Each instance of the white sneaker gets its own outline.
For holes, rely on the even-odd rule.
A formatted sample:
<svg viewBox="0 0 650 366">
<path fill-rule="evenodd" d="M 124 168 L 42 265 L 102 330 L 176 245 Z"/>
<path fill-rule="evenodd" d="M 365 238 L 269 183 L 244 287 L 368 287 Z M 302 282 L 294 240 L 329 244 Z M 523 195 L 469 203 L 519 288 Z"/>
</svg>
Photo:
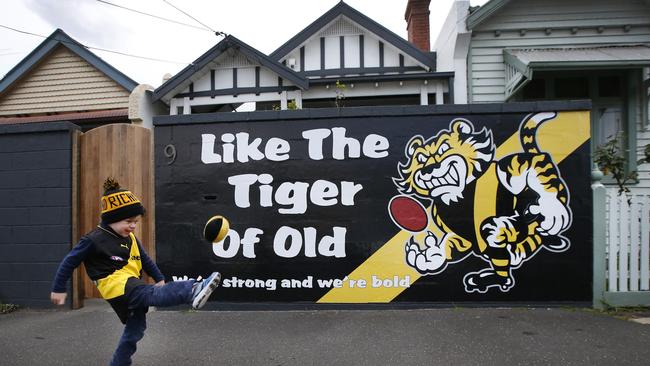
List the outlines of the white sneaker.
<svg viewBox="0 0 650 366">
<path fill-rule="evenodd" d="M 207 301 L 211 294 L 218 286 L 221 280 L 221 276 L 219 272 L 213 272 L 210 276 L 202 281 L 194 283 L 193 287 L 192 304 L 192 308 L 197 310 L 203 307 Z"/>
</svg>

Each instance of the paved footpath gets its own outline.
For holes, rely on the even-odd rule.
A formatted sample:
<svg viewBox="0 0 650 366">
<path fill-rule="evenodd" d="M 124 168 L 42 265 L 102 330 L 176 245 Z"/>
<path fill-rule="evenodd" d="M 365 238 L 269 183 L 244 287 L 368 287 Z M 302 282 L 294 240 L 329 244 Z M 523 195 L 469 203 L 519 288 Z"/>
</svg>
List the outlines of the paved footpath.
<svg viewBox="0 0 650 366">
<path fill-rule="evenodd" d="M 586 309 L 536 308 L 445 308 L 417 310 L 336 310 L 300 311 L 151 311 L 148 317 L 148 330 L 134 359 L 134 365 L 353 365 L 642 365 L 650 365 L 650 326 L 614 317 Z M 91 303 L 83 310 L 24 310 L 0 316 L 0 365 L 106 365 L 123 328 L 115 315 L 105 303 Z"/>
</svg>

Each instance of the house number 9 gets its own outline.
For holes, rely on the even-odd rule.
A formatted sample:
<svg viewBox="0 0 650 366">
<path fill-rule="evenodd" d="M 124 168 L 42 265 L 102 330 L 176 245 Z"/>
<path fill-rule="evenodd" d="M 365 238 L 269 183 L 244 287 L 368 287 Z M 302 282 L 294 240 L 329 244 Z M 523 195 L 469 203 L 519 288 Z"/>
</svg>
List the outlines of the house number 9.
<svg viewBox="0 0 650 366">
<path fill-rule="evenodd" d="M 167 161 L 167 165 L 169 165 L 173 164 L 175 160 L 177 155 L 175 146 L 173 144 L 169 144 L 165 146 L 164 151 L 165 156 L 170 160 Z"/>
</svg>

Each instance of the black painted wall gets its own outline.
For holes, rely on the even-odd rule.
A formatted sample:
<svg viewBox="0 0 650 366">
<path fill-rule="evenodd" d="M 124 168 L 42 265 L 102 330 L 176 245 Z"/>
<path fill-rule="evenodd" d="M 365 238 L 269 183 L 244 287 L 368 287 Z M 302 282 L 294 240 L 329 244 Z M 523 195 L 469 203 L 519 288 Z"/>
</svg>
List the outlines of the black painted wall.
<svg viewBox="0 0 650 366">
<path fill-rule="evenodd" d="M 592 232 L 589 142 L 589 102 L 551 102 L 477 105 L 309 109 L 293 111 L 180 115 L 155 117 L 156 209 L 156 261 L 168 280 L 184 276 L 195 277 L 219 270 L 223 276 L 217 296 L 212 299 L 219 302 L 302 303 L 465 303 L 589 303 L 591 299 Z M 451 198 L 447 200 L 438 192 L 434 198 L 399 189 L 400 168 L 424 157 L 429 164 L 430 174 L 422 167 L 418 185 L 423 192 L 426 182 L 443 188 Z M 427 263 L 407 259 L 418 254 L 410 244 L 416 243 L 423 253 L 429 229 L 439 242 L 456 234 L 468 243 L 436 252 Z M 203 223 L 217 213 L 230 219 L 230 233 L 222 243 L 209 243 L 202 238 Z M 379 136 L 378 150 L 386 153 L 342 157 L 332 151 L 347 151 L 342 142 L 345 138 L 361 141 Z M 554 233 L 535 229 L 548 216 L 563 224 Z M 535 113 L 551 130 L 533 130 L 526 121 Z M 342 183 L 353 183 L 355 195 L 344 202 Z M 526 188 L 517 192 L 505 183 L 519 181 L 526 174 Z M 426 226 L 409 227 L 409 219 L 423 216 Z M 392 206 L 394 197 L 409 201 L 410 209 Z M 496 177 L 496 165 L 505 167 L 513 177 Z M 315 129 L 327 132 L 321 143 L 314 143 Z M 555 179 L 548 190 L 541 192 L 539 183 Z M 532 211 L 538 203 L 545 213 L 538 215 Z M 568 192 L 562 202 L 553 192 Z M 334 129 L 345 134 L 334 142 Z M 531 141 L 540 141 L 540 147 L 530 150 Z M 477 163 L 460 162 L 460 155 Z M 468 179 L 470 168 L 480 172 Z M 435 261 L 445 255 L 446 261 Z"/>
<path fill-rule="evenodd" d="M 30 307 L 44 307 L 49 305 L 49 295 L 53 278 L 59 263 L 71 248 L 72 232 L 71 223 L 72 133 L 80 128 L 67 122 L 0 125 L 0 301 Z"/>
</svg>

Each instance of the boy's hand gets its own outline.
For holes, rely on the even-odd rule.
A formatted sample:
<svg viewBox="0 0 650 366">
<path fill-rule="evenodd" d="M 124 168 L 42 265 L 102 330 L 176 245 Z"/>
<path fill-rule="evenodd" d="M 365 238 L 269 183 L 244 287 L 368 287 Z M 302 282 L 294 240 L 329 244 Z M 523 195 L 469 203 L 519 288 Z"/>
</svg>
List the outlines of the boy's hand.
<svg viewBox="0 0 650 366">
<path fill-rule="evenodd" d="M 52 303 L 56 305 L 64 305 L 67 295 L 67 293 L 59 293 L 51 292 L 50 298 Z"/>
<path fill-rule="evenodd" d="M 154 286 L 159 287 L 165 285 L 165 281 L 163 280 L 160 281 L 154 284 Z"/>
</svg>

